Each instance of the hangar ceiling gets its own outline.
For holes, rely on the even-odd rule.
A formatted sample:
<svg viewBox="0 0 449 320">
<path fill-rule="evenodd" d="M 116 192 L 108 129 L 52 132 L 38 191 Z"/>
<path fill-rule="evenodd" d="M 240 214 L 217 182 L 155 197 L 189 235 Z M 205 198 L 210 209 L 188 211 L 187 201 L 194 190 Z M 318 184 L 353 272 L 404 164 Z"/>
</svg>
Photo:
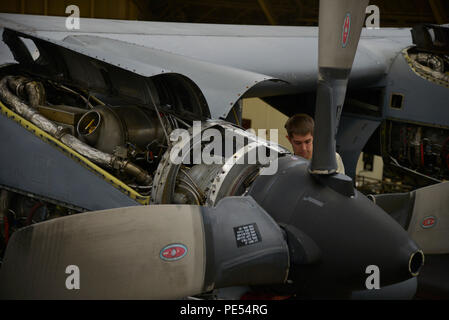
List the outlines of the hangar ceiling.
<svg viewBox="0 0 449 320">
<path fill-rule="evenodd" d="M 140 18 L 144 20 L 174 21 L 204 23 L 211 23 L 273 25 L 317 25 L 318 10 L 319 0 L 221 0 L 217 1 L 201 0 L 133 0 L 139 10 Z M 397 27 L 410 26 L 420 23 L 448 23 L 449 1 L 437 0 L 371 0 L 370 3 L 378 6 L 380 10 L 380 27 Z"/>
<path fill-rule="evenodd" d="M 65 9 L 69 4 L 79 5 L 82 17 L 121 19 L 157 21 L 203 23 L 236 24 L 269 25 L 310 26 L 317 25 L 319 0 L 63 0 L 11 0 L 0 2 L 0 12 L 66 16 Z M 378 6 L 380 10 L 380 27 L 408 27 L 420 23 L 449 23 L 449 1 L 443 0 L 371 0 L 370 3 Z"/>
</svg>

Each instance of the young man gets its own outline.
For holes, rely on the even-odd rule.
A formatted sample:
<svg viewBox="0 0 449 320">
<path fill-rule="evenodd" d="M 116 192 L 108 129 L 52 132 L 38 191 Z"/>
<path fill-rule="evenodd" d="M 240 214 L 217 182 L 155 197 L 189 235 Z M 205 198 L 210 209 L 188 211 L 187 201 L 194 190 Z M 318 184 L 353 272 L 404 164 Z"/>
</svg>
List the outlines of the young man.
<svg viewBox="0 0 449 320">
<path fill-rule="evenodd" d="M 297 155 L 309 160 L 312 160 L 313 148 L 314 120 L 306 114 L 297 114 L 288 119 L 285 125 L 285 129 L 287 130 L 287 138 L 291 144 L 295 155 Z M 344 174 L 345 172 L 343 163 L 340 155 L 336 152 L 336 158 L 338 166 L 337 172 Z"/>
</svg>

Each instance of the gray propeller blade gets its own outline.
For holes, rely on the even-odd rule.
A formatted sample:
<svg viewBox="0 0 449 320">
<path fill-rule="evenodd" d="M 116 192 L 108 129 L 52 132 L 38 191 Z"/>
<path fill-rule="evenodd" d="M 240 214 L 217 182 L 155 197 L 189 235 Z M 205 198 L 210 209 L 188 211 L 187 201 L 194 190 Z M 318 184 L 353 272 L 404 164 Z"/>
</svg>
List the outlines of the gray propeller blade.
<svg viewBox="0 0 449 320">
<path fill-rule="evenodd" d="M 328 175 L 336 172 L 337 166 L 335 155 L 335 138 L 346 92 L 348 78 L 351 70 L 364 21 L 365 11 L 369 1 L 365 0 L 321 0 L 319 11 L 319 70 L 315 116 L 316 125 L 314 133 L 314 149 L 311 166 L 310 173 Z"/>
<path fill-rule="evenodd" d="M 184 205 L 157 205 L 128 207 L 78 214 L 32 225 L 15 232 L 10 240 L 0 272 L 0 298 L 7 299 L 175 299 L 197 294 L 223 286 L 282 283 L 286 280 L 289 266 L 289 251 L 281 229 L 271 217 L 250 197 L 228 197 L 219 202 L 217 206 L 212 208 Z"/>
</svg>

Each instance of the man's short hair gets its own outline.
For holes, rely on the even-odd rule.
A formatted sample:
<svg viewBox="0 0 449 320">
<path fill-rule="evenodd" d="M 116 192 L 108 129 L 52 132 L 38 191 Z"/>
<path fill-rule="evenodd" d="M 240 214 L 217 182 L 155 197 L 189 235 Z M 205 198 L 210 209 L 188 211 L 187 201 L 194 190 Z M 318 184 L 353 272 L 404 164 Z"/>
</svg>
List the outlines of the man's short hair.
<svg viewBox="0 0 449 320">
<path fill-rule="evenodd" d="M 285 129 L 286 129 L 289 137 L 292 137 L 293 134 L 301 135 L 302 136 L 306 135 L 310 133 L 313 137 L 314 129 L 314 120 L 309 115 L 305 114 L 296 114 L 288 119 L 285 125 Z"/>
</svg>

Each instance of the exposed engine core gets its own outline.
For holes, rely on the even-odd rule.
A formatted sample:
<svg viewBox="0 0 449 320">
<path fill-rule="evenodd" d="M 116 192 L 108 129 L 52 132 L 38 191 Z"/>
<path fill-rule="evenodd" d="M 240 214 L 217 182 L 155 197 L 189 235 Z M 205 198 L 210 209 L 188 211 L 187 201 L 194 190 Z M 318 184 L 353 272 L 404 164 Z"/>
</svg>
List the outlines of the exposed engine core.
<svg viewBox="0 0 449 320">
<path fill-rule="evenodd" d="M 276 144 L 272 144 L 229 123 L 222 121 L 208 121 L 201 124 L 197 131 L 195 127 L 189 129 L 188 138 L 174 140 L 180 137 L 174 131 L 171 136 L 174 142 L 163 156 L 155 175 L 151 199 L 153 203 L 203 204 L 212 206 L 225 196 L 243 195 L 260 172 L 262 165 L 269 166 L 269 158 L 264 158 L 269 152 L 271 159 L 285 154 L 289 151 Z M 212 163 L 198 157 L 205 154 L 211 156 Z M 181 151 L 185 151 L 177 161 L 173 161 L 173 156 Z M 223 148 L 214 148 L 210 146 L 216 143 Z M 207 137 L 204 142 L 201 138 Z"/>
<path fill-rule="evenodd" d="M 210 121 L 196 122 L 200 129 L 196 130 L 189 117 L 182 117 L 172 113 L 160 111 L 157 105 L 113 104 L 104 101 L 83 89 L 72 88 L 49 80 L 41 80 L 20 76 L 7 76 L 2 79 L 0 89 L 2 102 L 18 114 L 72 149 L 108 171 L 143 196 L 151 195 L 151 203 L 167 203 L 213 205 L 224 196 L 240 195 L 245 192 L 257 176 L 262 165 L 259 155 L 280 155 L 288 153 L 286 149 L 271 143 L 228 122 L 222 121 Z M 154 84 L 152 102 L 161 101 L 159 94 L 167 96 L 167 86 L 163 83 Z M 173 155 L 178 149 L 188 151 L 181 156 L 179 164 L 172 161 Z M 203 161 L 201 154 L 206 153 L 212 157 L 213 161 Z M 178 130 L 184 130 L 190 137 L 182 140 Z M 214 147 L 218 143 L 223 149 Z M 110 97 L 101 97 L 106 101 Z M 248 161 L 252 156 L 255 161 Z M 162 98 L 166 103 L 168 98 Z"/>
<path fill-rule="evenodd" d="M 387 121 L 385 128 L 386 133 L 384 144 L 385 154 L 389 155 L 393 165 L 391 168 L 387 168 L 383 174 L 387 177 L 400 175 L 406 184 L 417 185 L 420 180 L 414 181 L 406 181 L 405 174 L 412 171 L 421 174 L 422 181 L 423 185 L 435 183 L 449 179 L 449 132 L 447 129 L 411 124 L 406 124 L 395 121 Z"/>
<path fill-rule="evenodd" d="M 24 103 L 16 96 L 11 91 L 11 87 L 16 89 L 17 93 L 18 84 L 26 86 L 28 82 L 26 78 L 6 77 L 0 81 L 0 94 L 3 100 L 14 108 L 19 114 L 42 130 L 50 134 L 68 146 L 94 162 L 106 167 L 120 170 L 135 177 L 138 182 L 146 184 L 151 183 L 151 177 L 140 168 L 134 164 L 124 161 L 118 157 L 110 154 L 99 151 L 82 142 L 76 137 L 69 133 L 61 126 L 49 120 L 40 114 L 36 109 L 40 99 L 36 96 L 44 96 L 43 90 L 43 86 L 40 85 L 33 88 L 40 88 L 33 93 L 32 89 L 27 90 L 27 97 L 30 106 Z"/>
<path fill-rule="evenodd" d="M 410 59 L 411 64 L 415 71 L 422 77 L 428 80 L 447 86 L 449 85 L 449 75 L 446 73 L 449 68 L 449 58 L 447 54 L 442 54 L 423 52 L 415 48 L 412 48 L 403 52 L 407 54 Z"/>
</svg>

